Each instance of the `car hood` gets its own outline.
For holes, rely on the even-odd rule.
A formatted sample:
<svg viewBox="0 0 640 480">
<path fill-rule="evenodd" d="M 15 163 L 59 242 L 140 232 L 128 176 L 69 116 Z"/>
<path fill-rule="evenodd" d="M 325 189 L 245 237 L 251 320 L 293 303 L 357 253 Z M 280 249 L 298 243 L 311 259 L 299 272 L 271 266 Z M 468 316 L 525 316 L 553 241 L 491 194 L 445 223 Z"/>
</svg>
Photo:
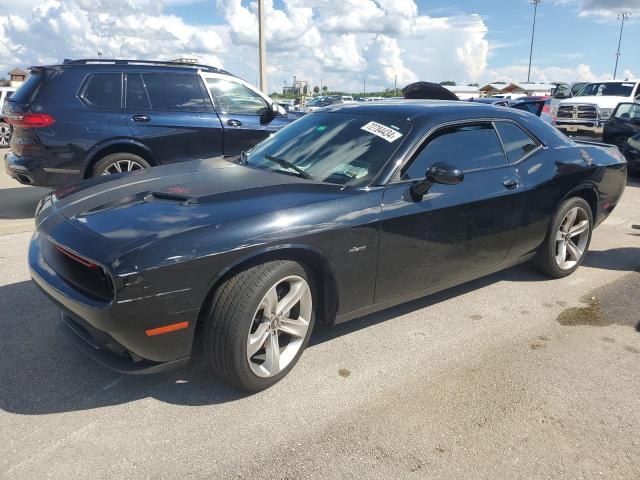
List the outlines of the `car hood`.
<svg viewBox="0 0 640 480">
<path fill-rule="evenodd" d="M 141 245 L 201 227 L 216 227 L 235 220 L 344 196 L 344 187 L 307 180 L 298 177 L 242 166 L 220 157 L 211 159 L 157 167 L 133 174 L 112 176 L 87 181 L 55 192 L 51 200 L 51 210 L 62 215 L 76 226 L 122 252 L 128 251 Z"/>
<path fill-rule="evenodd" d="M 620 102 L 631 101 L 628 97 L 608 96 L 580 96 L 567 99 L 559 101 L 559 105 L 564 105 L 571 104 L 569 105 L 580 104 L 590 104 L 595 105 L 601 108 L 615 108 Z"/>
</svg>

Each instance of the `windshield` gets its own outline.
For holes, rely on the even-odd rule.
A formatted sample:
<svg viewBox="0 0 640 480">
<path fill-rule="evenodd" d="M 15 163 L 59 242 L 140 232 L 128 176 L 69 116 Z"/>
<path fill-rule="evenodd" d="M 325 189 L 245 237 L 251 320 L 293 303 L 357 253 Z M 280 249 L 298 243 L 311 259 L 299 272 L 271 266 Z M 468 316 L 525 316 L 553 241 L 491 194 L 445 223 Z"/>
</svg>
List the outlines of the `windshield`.
<svg viewBox="0 0 640 480">
<path fill-rule="evenodd" d="M 411 128 L 411 124 L 407 121 L 346 113 L 320 112 L 306 115 L 262 142 L 248 152 L 244 159 L 247 165 L 291 175 L 302 176 L 298 170 L 315 180 L 342 185 L 362 186 L 368 184 L 386 163 L 404 139 Z"/>
<path fill-rule="evenodd" d="M 579 92 L 577 96 L 615 96 L 630 97 L 636 84 L 625 82 L 607 82 L 605 83 L 592 83 L 587 85 Z"/>
</svg>

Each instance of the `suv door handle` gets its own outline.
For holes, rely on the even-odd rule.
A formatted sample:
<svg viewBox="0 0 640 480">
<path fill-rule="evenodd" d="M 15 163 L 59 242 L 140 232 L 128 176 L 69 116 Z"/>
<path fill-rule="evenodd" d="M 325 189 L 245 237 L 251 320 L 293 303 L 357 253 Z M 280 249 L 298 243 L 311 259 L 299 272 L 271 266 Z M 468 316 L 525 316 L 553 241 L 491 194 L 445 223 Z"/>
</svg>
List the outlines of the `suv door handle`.
<svg viewBox="0 0 640 480">
<path fill-rule="evenodd" d="M 510 190 L 513 189 L 517 188 L 519 184 L 517 180 L 512 178 L 507 178 L 502 181 L 504 187 Z"/>
<path fill-rule="evenodd" d="M 132 116 L 132 119 L 137 122 L 149 122 L 151 119 L 151 117 L 147 115 L 136 114 Z"/>
<path fill-rule="evenodd" d="M 234 127 L 238 127 L 242 126 L 242 122 L 240 120 L 234 119 L 230 119 L 227 121 L 227 125 Z"/>
</svg>

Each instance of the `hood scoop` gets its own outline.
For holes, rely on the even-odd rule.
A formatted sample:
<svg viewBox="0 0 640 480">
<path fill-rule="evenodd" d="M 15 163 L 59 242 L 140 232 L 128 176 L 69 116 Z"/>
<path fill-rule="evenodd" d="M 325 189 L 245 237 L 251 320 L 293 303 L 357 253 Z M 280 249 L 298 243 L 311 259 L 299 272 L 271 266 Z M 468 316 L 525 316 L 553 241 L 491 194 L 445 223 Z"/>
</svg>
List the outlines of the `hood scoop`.
<svg viewBox="0 0 640 480">
<path fill-rule="evenodd" d="M 197 197 L 188 196 L 182 192 L 178 193 L 172 192 L 150 192 L 144 196 L 144 201 L 147 202 L 161 201 L 180 204 L 185 205 L 190 205 L 199 203 Z"/>
<path fill-rule="evenodd" d="M 199 203 L 197 197 L 191 197 L 183 194 L 168 192 L 142 192 L 140 193 L 126 196 L 97 206 L 91 209 L 86 211 L 85 215 L 89 215 L 132 206 L 137 204 L 157 202 L 165 202 L 183 205 L 190 205 Z"/>
</svg>

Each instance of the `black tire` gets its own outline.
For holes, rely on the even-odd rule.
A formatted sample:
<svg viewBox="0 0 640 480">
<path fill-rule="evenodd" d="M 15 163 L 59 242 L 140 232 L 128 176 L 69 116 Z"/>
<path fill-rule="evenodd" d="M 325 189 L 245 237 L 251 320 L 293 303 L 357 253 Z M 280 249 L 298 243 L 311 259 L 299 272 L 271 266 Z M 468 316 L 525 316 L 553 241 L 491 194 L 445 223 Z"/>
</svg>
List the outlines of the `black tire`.
<svg viewBox="0 0 640 480">
<path fill-rule="evenodd" d="M 0 121 L 0 148 L 9 148 L 12 134 L 12 126 L 7 123 Z"/>
<path fill-rule="evenodd" d="M 123 152 L 121 153 L 115 153 L 107 155 L 99 160 L 94 166 L 92 170 L 92 176 L 99 176 L 107 173 L 106 172 L 109 168 L 109 173 L 120 173 L 111 168 L 113 165 L 122 164 L 121 168 L 124 172 L 128 170 L 122 169 L 122 166 L 129 164 L 136 167 L 129 171 L 145 169 L 151 167 L 151 165 L 148 161 L 141 157 L 131 153 Z"/>
<path fill-rule="evenodd" d="M 303 266 L 296 262 L 285 260 L 274 260 L 252 267 L 238 273 L 223 283 L 214 293 L 205 321 L 202 343 L 205 363 L 217 376 L 232 385 L 250 391 L 260 391 L 273 385 L 283 378 L 296 364 L 307 345 L 315 322 L 315 294 L 311 276 Z M 297 353 L 286 367 L 276 375 L 266 378 L 256 375 L 252 370 L 247 357 L 247 339 L 254 325 L 254 316 L 263 298 L 270 289 L 284 279 L 293 275 L 304 278 L 310 288 L 313 307 L 307 332 Z"/>
<path fill-rule="evenodd" d="M 563 202 L 560 206 L 550 222 L 550 228 L 540 249 L 537 253 L 533 260 L 533 264 L 537 269 L 553 278 L 562 278 L 572 274 L 583 263 L 588 251 L 591 239 L 593 228 L 593 216 L 590 205 L 583 198 L 577 197 L 573 197 Z M 569 212 L 576 207 L 581 208 L 586 214 L 588 221 L 588 237 L 581 257 L 573 267 L 566 269 L 561 269 L 556 260 L 556 237 L 563 221 Z"/>
</svg>

